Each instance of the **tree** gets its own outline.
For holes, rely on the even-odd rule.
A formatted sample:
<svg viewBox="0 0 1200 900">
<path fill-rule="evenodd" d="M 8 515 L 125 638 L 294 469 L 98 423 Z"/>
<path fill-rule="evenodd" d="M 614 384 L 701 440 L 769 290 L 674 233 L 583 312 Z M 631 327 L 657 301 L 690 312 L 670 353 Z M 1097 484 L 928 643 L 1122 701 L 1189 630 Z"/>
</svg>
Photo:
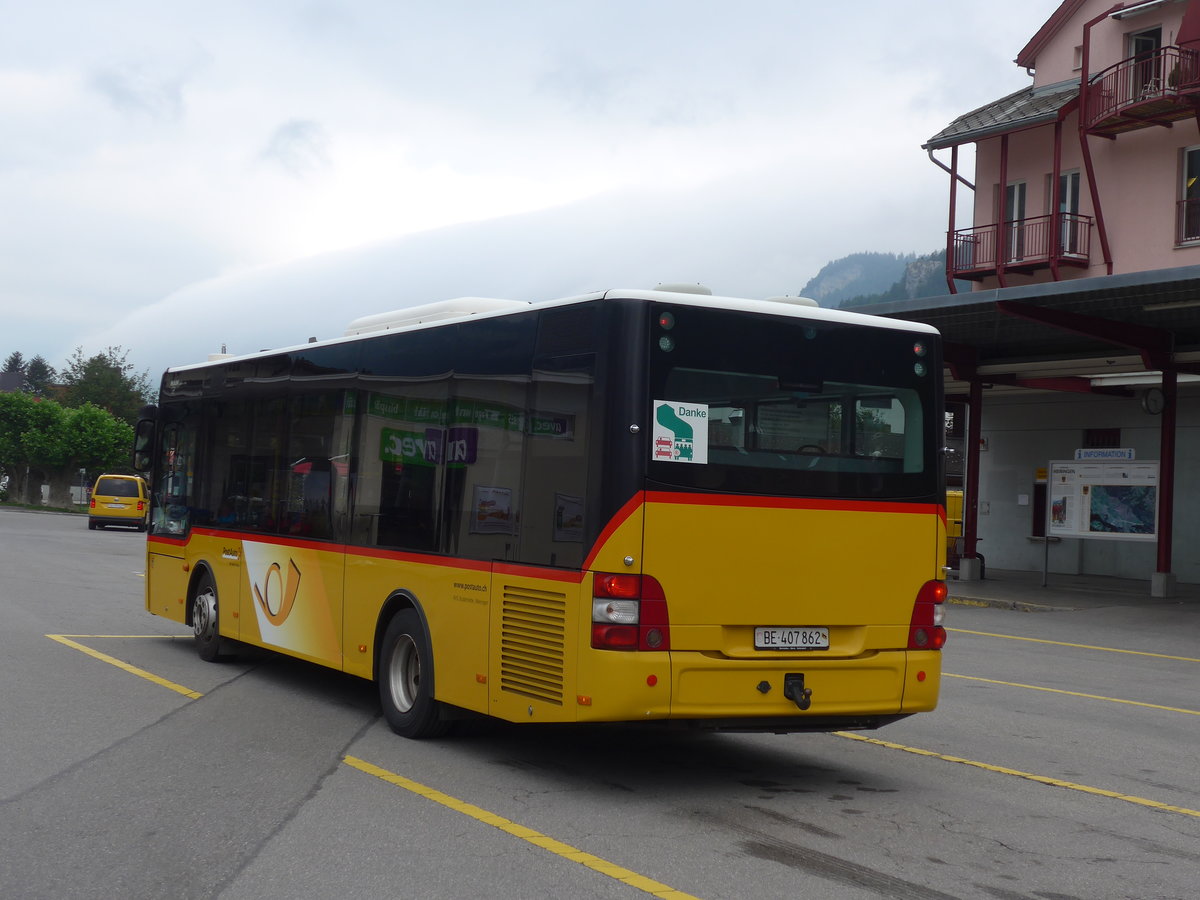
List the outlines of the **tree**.
<svg viewBox="0 0 1200 900">
<path fill-rule="evenodd" d="M 77 409 L 66 409 L 58 403 L 22 393 L 0 394 L 0 468 L 10 475 L 10 494 L 21 503 L 40 504 L 40 486 L 48 482 L 50 486 L 50 505 L 71 506 L 70 488 L 77 482 L 79 468 L 85 468 L 94 474 L 123 469 L 128 463 L 133 440 L 133 427 L 89 403 Z"/>
<path fill-rule="evenodd" d="M 0 371 L 7 373 L 19 372 L 24 373 L 26 369 L 26 364 L 23 355 L 20 351 L 14 351 L 5 360 L 3 367 Z"/>
<path fill-rule="evenodd" d="M 47 397 L 56 376 L 56 372 L 41 355 L 36 355 L 33 359 L 29 360 L 25 367 L 25 390 L 32 395 L 40 397 Z"/>
<path fill-rule="evenodd" d="M 1 393 L 0 398 L 0 469 L 10 476 L 9 493 L 20 503 L 40 503 L 40 487 L 46 478 L 46 470 L 25 436 L 50 431 L 60 423 L 64 414 L 62 407 L 55 402 L 42 400 L 25 393 Z"/>
<path fill-rule="evenodd" d="M 61 380 L 64 387 L 62 398 L 64 405 L 75 408 L 89 402 L 131 425 L 137 420 L 140 409 L 150 401 L 151 391 L 148 372 L 134 374 L 132 364 L 126 361 L 127 351 L 119 347 L 108 347 L 103 353 L 85 358 L 81 347 L 77 347 L 61 373 Z"/>
<path fill-rule="evenodd" d="M 24 434 L 23 440 L 29 456 L 40 464 L 49 484 L 49 504 L 53 506 L 69 506 L 71 502 L 71 487 L 78 482 L 79 468 L 96 474 L 127 466 L 134 438 L 132 426 L 89 402 L 76 409 L 66 409 L 60 418 L 48 428 Z"/>
</svg>

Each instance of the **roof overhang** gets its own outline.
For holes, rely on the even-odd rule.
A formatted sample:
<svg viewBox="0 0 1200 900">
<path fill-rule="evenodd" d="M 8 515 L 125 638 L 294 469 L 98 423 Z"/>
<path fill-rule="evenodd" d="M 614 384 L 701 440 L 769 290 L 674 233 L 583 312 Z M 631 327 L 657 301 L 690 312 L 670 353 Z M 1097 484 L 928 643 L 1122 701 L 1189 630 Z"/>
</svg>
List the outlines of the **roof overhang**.
<svg viewBox="0 0 1200 900">
<path fill-rule="evenodd" d="M 1159 373 L 1168 366 L 1183 374 L 1181 381 L 1200 374 L 1200 265 L 1179 268 L 1023 286 L 872 305 L 860 311 L 934 325 L 944 337 L 949 385 L 984 379 L 1000 388 L 1129 394 L 1132 386 L 1157 381 Z"/>
</svg>

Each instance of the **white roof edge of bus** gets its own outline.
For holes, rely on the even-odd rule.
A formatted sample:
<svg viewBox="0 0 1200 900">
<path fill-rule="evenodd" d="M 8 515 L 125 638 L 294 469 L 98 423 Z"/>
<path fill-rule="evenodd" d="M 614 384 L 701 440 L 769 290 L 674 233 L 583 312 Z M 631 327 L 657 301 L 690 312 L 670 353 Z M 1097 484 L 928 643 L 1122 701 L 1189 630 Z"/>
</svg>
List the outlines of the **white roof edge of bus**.
<svg viewBox="0 0 1200 900">
<path fill-rule="evenodd" d="M 708 296 L 638 289 L 634 290 L 609 290 L 602 293 L 605 297 L 655 301 L 667 301 L 682 305 L 705 306 L 767 314 L 784 315 L 815 320 L 932 334 L 937 332 L 936 327 L 923 323 L 882 317 L 839 309 L 830 309 L 798 302 L 808 298 L 791 298 L 751 299 L 721 296 Z"/>
<path fill-rule="evenodd" d="M 419 324 L 456 318 L 501 310 L 505 311 L 532 305 L 532 301 L 524 301 L 476 297 L 462 297 L 360 317 L 349 323 L 343 336 L 352 336 L 396 329 Z"/>
<path fill-rule="evenodd" d="M 927 324 L 796 303 L 794 298 L 763 300 L 644 289 L 610 289 L 543 301 L 518 301 L 489 298 L 458 298 L 464 301 L 490 300 L 493 306 L 487 310 L 472 312 L 464 309 L 455 314 L 436 319 L 426 318 L 388 329 L 397 332 L 422 329 L 433 322 L 441 323 L 472 318 L 489 318 L 508 314 L 523 309 L 542 309 L 575 304 L 607 297 L 647 301 L 658 301 L 703 307 L 712 307 L 764 314 L 784 315 L 799 318 L 923 333 L 937 334 L 936 328 Z M 380 329 L 317 341 L 267 349 L 256 352 L 234 355 L 222 361 L 248 359 L 349 342 L 384 331 Z M 213 364 L 209 361 L 170 367 L 167 371 L 174 372 L 203 368 Z M 438 307 L 459 302 L 452 299 L 399 311 L 410 315 L 420 309 Z M 394 314 L 383 313 L 354 320 L 350 325 L 370 319 L 384 319 Z"/>
</svg>

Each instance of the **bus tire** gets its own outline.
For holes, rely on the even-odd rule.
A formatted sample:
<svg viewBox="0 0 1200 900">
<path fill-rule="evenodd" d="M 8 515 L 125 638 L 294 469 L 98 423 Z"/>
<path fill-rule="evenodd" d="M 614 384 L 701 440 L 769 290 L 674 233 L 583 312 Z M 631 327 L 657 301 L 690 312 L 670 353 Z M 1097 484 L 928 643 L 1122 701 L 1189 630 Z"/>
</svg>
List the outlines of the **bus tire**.
<svg viewBox="0 0 1200 900">
<path fill-rule="evenodd" d="M 441 714 L 441 705 L 432 697 L 433 677 L 433 658 L 429 640 L 419 615 L 412 609 L 403 609 L 392 618 L 385 632 L 380 649 L 377 682 L 383 715 L 394 732 L 410 739 L 432 738 L 444 734 L 448 727 Z"/>
<path fill-rule="evenodd" d="M 212 662 L 218 660 L 220 645 L 219 622 L 219 608 L 215 583 L 211 574 L 205 571 L 197 580 L 190 603 L 196 651 L 202 660 Z"/>
</svg>

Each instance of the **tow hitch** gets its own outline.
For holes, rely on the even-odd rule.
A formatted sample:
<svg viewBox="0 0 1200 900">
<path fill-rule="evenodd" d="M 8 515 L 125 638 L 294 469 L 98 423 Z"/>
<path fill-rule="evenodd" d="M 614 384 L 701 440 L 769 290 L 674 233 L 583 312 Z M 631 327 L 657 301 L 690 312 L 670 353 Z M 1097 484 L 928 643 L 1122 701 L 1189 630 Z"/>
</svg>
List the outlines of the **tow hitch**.
<svg viewBox="0 0 1200 900">
<path fill-rule="evenodd" d="M 804 687 L 804 673 L 789 673 L 784 676 L 784 696 L 795 703 L 801 711 L 807 710 L 811 705 L 812 689 Z"/>
</svg>

